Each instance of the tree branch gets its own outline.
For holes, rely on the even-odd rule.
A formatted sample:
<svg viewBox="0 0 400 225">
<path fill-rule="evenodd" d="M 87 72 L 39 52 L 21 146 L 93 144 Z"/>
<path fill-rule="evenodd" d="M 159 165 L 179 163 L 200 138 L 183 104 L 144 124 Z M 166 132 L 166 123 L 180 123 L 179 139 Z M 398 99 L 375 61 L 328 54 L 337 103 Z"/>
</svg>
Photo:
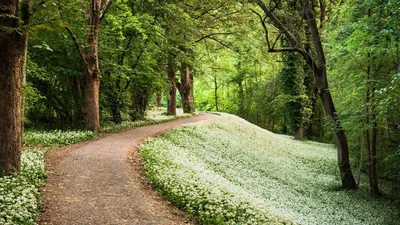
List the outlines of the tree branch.
<svg viewBox="0 0 400 225">
<path fill-rule="evenodd" d="M 261 14 L 260 14 L 254 10 L 252 8 L 251 10 L 252 12 L 256 14 L 259 18 L 263 27 L 265 32 L 265 36 L 268 48 L 269 49 L 271 49 L 269 38 L 269 32 L 265 23 L 266 16 L 265 18 L 262 18 Z"/>
<path fill-rule="evenodd" d="M 318 72 L 319 70 L 318 65 L 315 64 L 311 56 L 306 52 L 302 49 L 301 49 L 294 47 L 285 47 L 281 48 L 275 48 L 269 49 L 269 52 L 296 52 L 302 55 L 305 60 L 310 67 L 314 72 Z"/>
<path fill-rule="evenodd" d="M 69 27 L 65 26 L 65 28 L 68 32 L 76 47 L 82 60 L 84 64 L 86 69 L 87 69 L 88 64 L 82 51 L 80 47 L 78 41 L 77 43 L 77 39 L 75 35 L 71 29 Z"/>
<path fill-rule="evenodd" d="M 102 10 L 101 11 L 100 16 L 100 20 L 101 22 L 103 18 L 107 12 L 107 11 L 112 3 L 112 0 L 107 0 L 107 1 L 104 5 Z"/>
<path fill-rule="evenodd" d="M 319 29 L 322 30 L 324 29 L 324 23 L 326 16 L 326 7 L 325 0 L 319 0 L 320 8 L 320 24 Z"/>
<path fill-rule="evenodd" d="M 126 53 L 129 48 L 130 45 L 133 39 L 134 35 L 131 35 L 131 36 L 126 46 L 125 47 L 121 57 L 119 61 L 120 66 L 121 65 L 123 64 Z"/>
<path fill-rule="evenodd" d="M 21 1 L 21 14 L 20 19 L 24 22 L 24 26 L 27 26 L 29 23 L 32 13 L 32 9 L 31 5 L 28 0 L 23 0 L 25 1 Z"/>
<path fill-rule="evenodd" d="M 195 43 L 197 43 L 203 40 L 212 36 L 219 35 L 228 35 L 236 33 L 234 32 L 216 32 L 218 33 L 213 33 L 206 35 L 195 41 Z"/>
<path fill-rule="evenodd" d="M 212 37 L 208 37 L 208 39 L 210 39 L 216 42 L 229 49 L 233 51 L 234 52 L 239 53 L 239 51 L 234 49 L 228 45 L 217 39 L 211 36 Z"/>
<path fill-rule="evenodd" d="M 296 38 L 284 24 L 273 14 L 271 10 L 270 11 L 261 0 L 256 0 L 256 1 L 259 6 L 264 12 L 266 15 L 266 16 L 270 18 L 273 25 L 277 28 L 289 38 L 294 45 L 295 48 L 297 48 L 299 44 Z M 275 7 L 274 8 L 275 10 Z"/>
<path fill-rule="evenodd" d="M 131 68 L 132 70 L 133 72 L 138 65 L 140 60 L 140 59 L 142 56 L 144 52 L 146 47 L 149 40 L 149 38 L 147 38 L 144 44 L 144 46 L 139 53 L 139 54 L 136 59 L 134 63 Z M 130 78 L 125 86 L 123 90 L 126 91 L 132 81 L 132 79 Z"/>
</svg>

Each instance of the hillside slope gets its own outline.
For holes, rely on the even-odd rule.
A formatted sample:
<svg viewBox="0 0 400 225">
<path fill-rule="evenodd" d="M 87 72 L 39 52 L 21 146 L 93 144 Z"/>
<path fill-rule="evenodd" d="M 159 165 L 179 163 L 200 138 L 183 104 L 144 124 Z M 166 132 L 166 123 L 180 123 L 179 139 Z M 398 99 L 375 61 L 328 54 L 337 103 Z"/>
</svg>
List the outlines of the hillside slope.
<svg viewBox="0 0 400 225">
<path fill-rule="evenodd" d="M 334 146 L 320 143 L 296 141 L 290 137 L 274 134 L 249 123 L 235 116 L 223 114 L 219 119 L 206 121 L 176 129 L 162 136 L 146 142 L 141 148 L 141 153 L 144 159 L 146 174 L 158 189 L 162 192 L 174 203 L 180 207 L 185 208 L 193 215 L 197 215 L 203 224 L 283 224 L 287 223 L 310 224 L 400 224 L 400 216 L 399 209 L 384 200 L 370 199 L 366 193 L 366 187 L 361 187 L 360 191 L 337 191 L 340 182 Z"/>
</svg>

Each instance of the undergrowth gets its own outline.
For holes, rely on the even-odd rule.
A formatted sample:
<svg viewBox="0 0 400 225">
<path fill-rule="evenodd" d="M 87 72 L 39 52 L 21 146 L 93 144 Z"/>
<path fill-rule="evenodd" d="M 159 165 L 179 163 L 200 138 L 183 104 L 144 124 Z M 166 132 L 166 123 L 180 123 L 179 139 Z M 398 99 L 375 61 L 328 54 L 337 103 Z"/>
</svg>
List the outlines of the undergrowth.
<svg viewBox="0 0 400 225">
<path fill-rule="evenodd" d="M 43 183 L 46 176 L 45 171 L 44 157 L 42 152 L 37 151 L 27 151 L 22 153 L 22 164 L 21 173 L 18 175 L 8 176 L 0 178 L 0 224 L 5 225 L 13 225 L 17 224 L 30 225 L 36 224 L 36 217 L 40 207 L 40 197 L 39 188 Z"/>
<path fill-rule="evenodd" d="M 336 149 L 332 145 L 295 140 L 291 137 L 273 134 L 234 116 L 224 115 L 221 118 L 179 128 L 146 142 L 141 148 L 141 154 L 144 159 L 145 172 L 151 182 L 177 206 L 186 209 L 192 216 L 198 216 L 201 224 L 283 224 L 287 223 L 306 224 L 383 224 L 388 225 L 400 224 L 400 211 L 395 205 L 384 199 L 371 198 L 368 194 L 368 182 L 364 177 L 359 191 L 336 191 L 341 182 L 337 168 Z"/>
<path fill-rule="evenodd" d="M 26 130 L 24 133 L 24 146 L 41 146 L 46 147 L 61 146 L 65 146 L 84 141 L 97 137 L 98 135 L 97 133 L 90 131 L 78 130 L 74 131 L 52 130 L 48 131 L 38 130 Z"/>
</svg>

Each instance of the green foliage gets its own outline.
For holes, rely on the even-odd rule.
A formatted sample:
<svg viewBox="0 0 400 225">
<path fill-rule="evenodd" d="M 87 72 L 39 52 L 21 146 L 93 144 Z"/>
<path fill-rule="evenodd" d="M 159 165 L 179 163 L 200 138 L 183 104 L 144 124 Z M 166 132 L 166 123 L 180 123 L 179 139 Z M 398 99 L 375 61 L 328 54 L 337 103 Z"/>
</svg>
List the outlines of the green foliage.
<svg viewBox="0 0 400 225">
<path fill-rule="evenodd" d="M 366 185 L 362 185 L 358 191 L 339 191 L 333 189 L 340 183 L 336 162 L 336 152 L 333 146 L 314 142 L 301 142 L 287 136 L 280 136 L 259 128 L 235 116 L 223 115 L 221 118 L 179 128 L 172 131 L 163 136 L 147 141 L 141 148 L 146 174 L 154 185 L 176 205 L 199 217 L 201 224 L 278 224 L 283 223 L 314 224 L 398 224 L 399 211 L 396 206 L 385 200 L 368 198 Z"/>
<path fill-rule="evenodd" d="M 400 107 L 398 102 L 399 92 L 397 79 L 399 71 L 399 42 L 400 34 L 394 31 L 399 28 L 398 23 L 393 23 L 394 18 L 399 19 L 398 8 L 398 2 L 386 1 L 365 1 L 361 2 L 353 0 L 336 6 L 332 19 L 328 25 L 325 37 L 326 47 L 330 53 L 328 57 L 329 72 L 333 86 L 331 91 L 337 102 L 338 114 L 343 120 L 343 127 L 347 132 L 350 146 L 353 154 L 359 156 L 367 153 L 362 151 L 366 146 L 365 132 L 371 133 L 373 127 L 372 122 L 376 123 L 378 131 L 377 148 L 378 173 L 380 178 L 391 180 L 394 187 L 400 185 L 400 180 L 397 175 L 399 171 L 396 165 L 398 160 L 385 161 L 384 159 L 395 153 L 400 143 L 400 118 L 398 114 Z M 365 162 L 361 162 L 364 169 Z M 370 118 L 368 124 L 366 118 Z M 400 188 L 396 194 L 400 194 Z"/>
<path fill-rule="evenodd" d="M 30 151 L 22 153 L 22 164 L 21 173 L 18 175 L 9 176 L 0 178 L 0 224 L 7 225 L 21 224 L 26 225 L 32 225 L 36 224 L 36 219 L 40 206 L 40 194 L 39 189 L 43 183 L 46 176 L 45 171 L 44 157 L 42 153 L 37 151 Z"/>
<path fill-rule="evenodd" d="M 79 130 L 75 131 L 71 130 L 67 131 L 59 130 L 52 130 L 48 131 L 42 130 L 33 130 L 29 129 L 24 132 L 24 146 L 41 146 L 46 147 L 61 146 L 65 146 L 95 138 L 98 134 L 91 131 L 87 131 Z"/>
<path fill-rule="evenodd" d="M 305 128 L 309 125 L 312 112 L 310 99 L 306 94 L 306 88 L 304 84 L 305 83 L 306 71 L 304 71 L 305 63 L 302 59 L 301 56 L 294 53 L 284 53 L 283 55 L 284 65 L 280 73 L 279 78 L 281 81 L 281 88 L 284 94 L 289 97 L 285 103 L 285 109 L 286 121 L 290 128 L 292 133 L 296 132 L 300 128 Z"/>
</svg>

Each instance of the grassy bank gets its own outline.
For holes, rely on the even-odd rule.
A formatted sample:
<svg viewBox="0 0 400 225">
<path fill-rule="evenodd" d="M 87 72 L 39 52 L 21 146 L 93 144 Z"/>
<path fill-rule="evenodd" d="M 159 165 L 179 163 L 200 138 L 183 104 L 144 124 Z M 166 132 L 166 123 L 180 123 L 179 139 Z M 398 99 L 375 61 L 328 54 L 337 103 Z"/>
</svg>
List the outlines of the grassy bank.
<svg viewBox="0 0 400 225">
<path fill-rule="evenodd" d="M 338 191 L 340 180 L 336 159 L 337 155 L 334 146 L 321 143 L 296 141 L 287 136 L 277 135 L 262 129 L 234 116 L 224 115 L 221 118 L 175 129 L 165 135 L 146 142 L 141 148 L 141 153 L 144 159 L 146 174 L 157 188 L 179 207 L 185 208 L 193 215 L 198 216 L 202 224 L 282 224 L 290 222 L 300 224 L 400 224 L 400 210 L 394 205 L 383 199 L 372 199 L 368 194 L 366 181 L 358 191 Z"/>
</svg>

